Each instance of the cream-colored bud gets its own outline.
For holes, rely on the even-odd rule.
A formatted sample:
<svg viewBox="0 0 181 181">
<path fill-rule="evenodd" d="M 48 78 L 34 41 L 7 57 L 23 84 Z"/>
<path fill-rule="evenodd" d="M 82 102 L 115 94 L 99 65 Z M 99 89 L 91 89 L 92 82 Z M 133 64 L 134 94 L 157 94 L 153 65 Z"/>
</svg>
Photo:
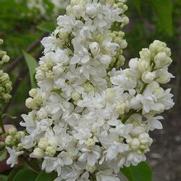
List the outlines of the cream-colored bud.
<svg viewBox="0 0 181 181">
<path fill-rule="evenodd" d="M 120 44 L 120 48 L 123 49 L 125 49 L 126 48 L 128 44 L 126 40 L 122 40 Z"/>
<path fill-rule="evenodd" d="M 116 108 L 117 112 L 121 115 L 125 114 L 127 107 L 126 103 L 121 103 L 117 105 Z"/>
<path fill-rule="evenodd" d="M 23 148 L 23 144 L 21 143 L 20 142 L 17 146 L 18 151 L 19 150 L 22 150 Z"/>
<path fill-rule="evenodd" d="M 10 60 L 10 57 L 8 55 L 4 55 L 2 59 L 3 62 L 6 63 Z"/>
<path fill-rule="evenodd" d="M 110 88 L 111 89 L 107 89 L 106 92 L 106 101 L 108 101 L 108 102 L 112 101 L 114 96 L 115 96 L 115 94 L 114 90 Z"/>
<path fill-rule="evenodd" d="M 48 141 L 47 138 L 41 138 L 38 144 L 38 147 L 42 149 L 46 149 L 48 145 Z"/>
<path fill-rule="evenodd" d="M 155 72 L 144 72 L 142 76 L 142 78 L 143 82 L 147 83 L 151 83 L 156 77 L 156 76 Z"/>
<path fill-rule="evenodd" d="M 84 143 L 89 147 L 91 147 L 95 145 L 95 139 L 91 138 L 90 138 Z"/>
<path fill-rule="evenodd" d="M 138 149 L 140 145 L 140 143 L 139 139 L 135 138 L 131 141 L 131 147 L 134 149 Z"/>
<path fill-rule="evenodd" d="M 145 48 L 143 49 L 141 49 L 143 50 L 139 52 L 141 60 L 143 60 L 147 62 L 150 62 L 151 58 L 151 53 L 149 49 Z"/>
<path fill-rule="evenodd" d="M 162 68 L 162 67 L 170 65 L 172 63 L 172 59 L 164 52 L 161 52 L 157 54 L 154 60 L 156 68 Z"/>
<path fill-rule="evenodd" d="M 173 76 L 169 73 L 164 73 L 166 74 L 160 74 L 160 76 L 155 80 L 161 84 L 165 84 L 169 82 L 171 78 L 175 77 Z"/>
<path fill-rule="evenodd" d="M 44 109 L 46 108 L 41 108 L 37 113 L 37 115 L 39 119 L 43 119 L 47 118 L 48 115 L 46 110 Z"/>
<path fill-rule="evenodd" d="M 86 92 L 94 92 L 94 88 L 92 84 L 88 82 L 87 81 L 84 85 L 84 88 Z"/>
<path fill-rule="evenodd" d="M 37 94 L 37 89 L 31 89 L 29 92 L 29 94 L 31 97 L 35 97 Z"/>
<path fill-rule="evenodd" d="M 30 155 L 32 158 L 36 158 L 39 159 L 43 157 L 44 155 L 44 151 L 43 150 L 39 148 L 36 148 L 32 151 L 34 152 Z"/>
<path fill-rule="evenodd" d="M 75 92 L 72 93 L 72 98 L 74 101 L 78 101 L 80 98 L 80 94 L 79 93 L 75 91 Z"/>
<path fill-rule="evenodd" d="M 143 73 L 144 72 L 150 69 L 150 65 L 149 62 L 141 60 L 143 61 L 140 61 L 139 59 L 138 63 L 138 67 L 139 71 Z"/>
<path fill-rule="evenodd" d="M 146 144 L 150 142 L 152 142 L 152 140 L 147 133 L 141 133 L 143 134 L 139 135 L 139 139 L 142 144 Z"/>
<path fill-rule="evenodd" d="M 33 99 L 32 98 L 28 98 L 28 100 L 27 98 L 25 104 L 27 108 L 31 109 L 32 107 Z"/>
<path fill-rule="evenodd" d="M 129 67 L 132 69 L 137 69 L 138 65 L 138 58 L 134 58 L 130 60 L 129 63 Z"/>
<path fill-rule="evenodd" d="M 47 146 L 45 153 L 46 155 L 50 156 L 54 156 L 56 153 L 56 148 L 52 146 Z"/>
</svg>

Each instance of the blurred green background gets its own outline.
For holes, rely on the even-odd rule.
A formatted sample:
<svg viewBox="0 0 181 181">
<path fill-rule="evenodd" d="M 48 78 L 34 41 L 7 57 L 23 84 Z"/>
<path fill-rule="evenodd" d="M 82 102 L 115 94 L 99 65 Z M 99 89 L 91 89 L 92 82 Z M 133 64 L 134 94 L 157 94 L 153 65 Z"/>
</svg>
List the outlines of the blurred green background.
<svg viewBox="0 0 181 181">
<path fill-rule="evenodd" d="M 139 51 L 143 48 L 148 47 L 153 40 L 158 39 L 167 42 L 172 51 L 173 64 L 170 71 L 177 77 L 167 86 L 172 88 L 175 98 L 176 106 L 171 110 L 164 123 L 164 130 L 153 135 L 155 141 L 150 156 L 150 162 L 154 169 L 155 181 L 177 181 L 181 180 L 181 135 L 180 131 L 181 127 L 181 117 L 180 113 L 181 107 L 181 35 L 181 0 L 128 0 L 128 4 L 129 10 L 126 12 L 130 20 L 129 25 L 125 28 L 126 36 L 128 43 L 128 47 L 125 53 L 127 59 L 138 56 Z M 9 113 L 6 117 L 6 122 L 18 124 L 21 114 L 27 111 L 24 105 L 25 100 L 28 96 L 28 92 L 31 87 L 30 79 L 26 62 L 23 56 L 23 51 L 27 51 L 38 60 L 41 55 L 42 48 L 39 42 L 40 42 L 41 38 L 52 31 L 55 28 L 56 18 L 53 13 L 53 5 L 47 0 L 45 0 L 47 16 L 41 16 L 37 10 L 31 10 L 27 8 L 26 1 L 16 2 L 19 0 L 0 0 L 0 38 L 4 39 L 4 48 L 11 57 L 11 63 L 6 68 L 13 81 L 13 99 L 7 105 L 5 109 Z M 16 120 L 11 116 L 17 116 Z M 60 14 L 64 11 L 60 10 Z"/>
</svg>

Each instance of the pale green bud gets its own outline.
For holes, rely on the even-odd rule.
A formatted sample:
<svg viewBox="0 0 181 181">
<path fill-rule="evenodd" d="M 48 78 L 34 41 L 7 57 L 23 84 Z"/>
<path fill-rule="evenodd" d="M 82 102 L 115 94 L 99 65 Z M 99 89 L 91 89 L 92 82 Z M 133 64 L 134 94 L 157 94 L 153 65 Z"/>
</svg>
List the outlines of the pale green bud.
<svg viewBox="0 0 181 181">
<path fill-rule="evenodd" d="M 11 58 L 7 55 L 5 55 L 2 57 L 2 61 L 5 63 L 7 63 L 10 59 Z"/>
<path fill-rule="evenodd" d="M 43 150 L 39 148 L 35 148 L 33 151 L 33 153 L 31 155 L 32 159 L 33 158 L 41 159 L 44 155 L 44 151 Z"/>
<path fill-rule="evenodd" d="M 94 90 L 94 88 L 92 84 L 88 82 L 87 82 L 85 83 L 84 84 L 84 88 L 86 92 L 93 92 Z"/>
<path fill-rule="evenodd" d="M 138 149 L 140 145 L 140 143 L 139 139 L 135 138 L 131 141 L 131 147 L 134 149 Z"/>
<path fill-rule="evenodd" d="M 161 52 L 159 53 L 158 53 L 154 59 L 156 69 L 157 68 L 162 68 L 162 67 L 170 65 L 172 63 L 172 59 L 168 56 L 167 55 L 165 52 Z"/>
<path fill-rule="evenodd" d="M 116 106 L 116 110 L 120 115 L 124 115 L 126 111 L 127 107 L 126 103 L 121 103 Z"/>
<path fill-rule="evenodd" d="M 143 73 L 144 72 L 150 69 L 150 65 L 148 61 L 140 61 L 139 59 L 138 63 L 138 67 L 139 71 Z"/>
<path fill-rule="evenodd" d="M 38 147 L 44 150 L 47 148 L 48 144 L 48 140 L 45 138 L 41 138 L 38 144 Z"/>
<path fill-rule="evenodd" d="M 151 83 L 156 77 L 156 76 L 155 72 L 144 72 L 142 76 L 142 78 L 143 82 L 147 83 Z"/>
<path fill-rule="evenodd" d="M 5 138 L 5 144 L 9 146 L 9 145 L 13 145 L 13 137 L 9 135 Z"/>
<path fill-rule="evenodd" d="M 32 108 L 32 104 L 33 100 L 32 98 L 28 98 L 27 100 L 26 98 L 25 104 L 27 108 L 31 109 Z"/>
<path fill-rule="evenodd" d="M 72 98 L 76 103 L 80 98 L 80 94 L 77 92 L 73 92 L 72 94 Z"/>
<path fill-rule="evenodd" d="M 56 148 L 52 146 L 47 146 L 45 153 L 46 155 L 50 156 L 54 156 L 56 153 Z"/>
<path fill-rule="evenodd" d="M 29 94 L 31 97 L 35 97 L 37 94 L 37 89 L 33 88 L 35 89 L 31 89 L 29 92 Z"/>
</svg>

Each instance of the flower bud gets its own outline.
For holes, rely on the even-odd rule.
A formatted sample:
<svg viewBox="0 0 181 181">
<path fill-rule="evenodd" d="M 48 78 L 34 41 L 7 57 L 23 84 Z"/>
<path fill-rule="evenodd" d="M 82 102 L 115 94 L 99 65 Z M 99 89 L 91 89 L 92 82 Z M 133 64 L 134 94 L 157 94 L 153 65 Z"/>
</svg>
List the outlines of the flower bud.
<svg viewBox="0 0 181 181">
<path fill-rule="evenodd" d="M 86 92 L 93 92 L 94 90 L 94 88 L 92 84 L 88 82 L 87 81 L 84 85 L 84 88 Z"/>
<path fill-rule="evenodd" d="M 4 55 L 2 59 L 3 62 L 6 63 L 10 60 L 10 57 L 8 55 Z"/>
<path fill-rule="evenodd" d="M 172 59 L 164 52 L 161 52 L 157 54 L 154 60 L 156 68 L 162 68 L 162 67 L 170 65 L 172 63 Z"/>
<path fill-rule="evenodd" d="M 77 92 L 73 92 L 72 95 L 72 99 L 77 102 L 80 98 L 80 94 Z"/>
<path fill-rule="evenodd" d="M 144 72 L 150 68 L 150 65 L 148 61 L 138 61 L 138 67 L 139 71 L 143 73 Z"/>
<path fill-rule="evenodd" d="M 43 119 L 47 118 L 48 115 L 47 112 L 45 108 L 41 108 L 37 113 L 37 115 L 39 119 Z"/>
<path fill-rule="evenodd" d="M 130 60 L 129 63 L 129 67 L 132 69 L 137 69 L 138 65 L 138 58 L 134 58 Z"/>
<path fill-rule="evenodd" d="M 45 138 L 41 138 L 38 144 L 38 147 L 42 149 L 46 149 L 48 145 L 48 140 Z"/>
<path fill-rule="evenodd" d="M 29 92 L 29 94 L 31 97 L 35 97 L 37 94 L 37 89 L 31 89 Z"/>
<path fill-rule="evenodd" d="M 49 156 L 54 156 L 56 152 L 56 148 L 52 146 L 48 146 L 46 149 L 45 154 Z"/>
<path fill-rule="evenodd" d="M 145 83 L 150 83 L 154 80 L 156 76 L 155 72 L 145 72 L 144 74 L 143 72 L 142 79 Z"/>
<path fill-rule="evenodd" d="M 28 100 L 27 98 L 25 104 L 27 108 L 31 109 L 32 108 L 32 104 L 33 100 L 32 98 L 28 98 Z"/>
<path fill-rule="evenodd" d="M 5 144 L 8 146 L 13 144 L 13 140 L 12 136 L 8 135 L 5 139 Z"/>
<path fill-rule="evenodd" d="M 131 147 L 134 149 L 138 149 L 140 145 L 140 143 L 139 139 L 135 138 L 131 141 Z"/>
<path fill-rule="evenodd" d="M 43 150 L 39 148 L 35 148 L 33 151 L 33 152 L 30 156 L 33 158 L 41 159 L 44 155 L 44 154 Z"/>
<path fill-rule="evenodd" d="M 121 103 L 117 105 L 116 109 L 119 114 L 122 115 L 126 112 L 127 107 L 126 103 Z"/>
</svg>

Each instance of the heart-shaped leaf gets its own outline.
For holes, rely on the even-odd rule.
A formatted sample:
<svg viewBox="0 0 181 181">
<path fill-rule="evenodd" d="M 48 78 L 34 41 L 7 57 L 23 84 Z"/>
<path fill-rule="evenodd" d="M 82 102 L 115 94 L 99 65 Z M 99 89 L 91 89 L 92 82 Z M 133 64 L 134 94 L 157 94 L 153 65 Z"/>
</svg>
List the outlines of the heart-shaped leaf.
<svg viewBox="0 0 181 181">
<path fill-rule="evenodd" d="M 52 181 L 57 177 L 56 173 L 46 173 L 42 171 L 37 177 L 35 181 Z"/>
<path fill-rule="evenodd" d="M 22 168 L 24 169 L 19 170 L 15 176 L 14 175 L 13 181 L 35 181 L 35 180 L 37 176 L 37 174 L 31 170 L 26 168 Z"/>
<path fill-rule="evenodd" d="M 143 162 L 141 163 L 136 166 L 125 167 L 122 169 L 121 170 L 123 174 L 127 177 L 129 181 L 152 181 L 152 172 L 150 166 L 145 162 Z"/>
</svg>

